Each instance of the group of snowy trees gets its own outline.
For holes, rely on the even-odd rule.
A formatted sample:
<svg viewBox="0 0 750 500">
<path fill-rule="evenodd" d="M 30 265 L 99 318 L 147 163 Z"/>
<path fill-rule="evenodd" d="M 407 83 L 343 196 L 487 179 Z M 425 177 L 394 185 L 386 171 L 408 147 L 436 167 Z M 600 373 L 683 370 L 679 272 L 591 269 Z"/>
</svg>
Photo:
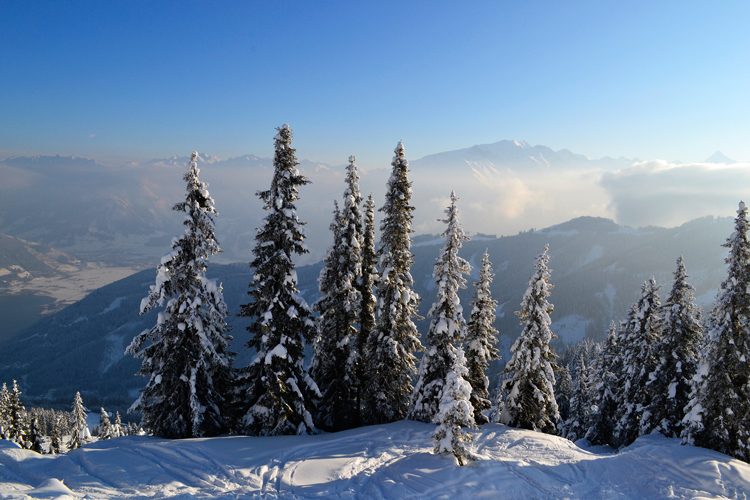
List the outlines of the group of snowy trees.
<svg viewBox="0 0 750 500">
<path fill-rule="evenodd" d="M 658 293 L 660 288 L 652 278 L 643 284 L 640 297 L 619 327 L 612 323 L 605 341 L 598 345 L 586 343 L 564 368 L 556 388 L 558 402 L 565 401 L 565 411 L 561 419 L 560 434 L 573 440 L 585 437 L 593 444 L 606 444 L 617 448 L 628 445 L 641 435 L 657 431 L 669 437 L 681 437 L 684 443 L 713 449 L 750 463 L 750 364 L 750 245 L 747 238 L 748 226 L 746 205 L 740 202 L 733 233 L 724 245 L 729 249 L 727 276 L 721 285 L 712 311 L 706 322 L 702 321 L 700 309 L 695 304 L 694 287 L 687 282 L 688 276 L 683 257 L 679 256 L 671 290 L 662 305 Z"/>
<path fill-rule="evenodd" d="M 458 296 L 472 267 L 457 253 L 467 238 L 458 221 L 457 198 L 453 192 L 446 214 L 445 242 L 434 267 L 438 295 L 427 316 L 432 320 L 423 345 L 414 322 L 420 298 L 413 290 L 411 240 L 411 184 L 402 143 L 396 147 L 384 206 L 379 247 L 375 245 L 373 196 L 363 202 L 355 158 L 350 156 L 342 205 L 334 202 L 332 240 L 319 279 L 321 298 L 310 307 L 300 296 L 293 258 L 307 252 L 303 226 L 295 207 L 300 188 L 311 182 L 300 174 L 290 127 L 284 124 L 275 137 L 274 172 L 270 189 L 257 192 L 267 213 L 256 233 L 249 300 L 238 314 L 251 319 L 249 347 L 257 352 L 248 367 L 234 370 L 221 286 L 205 277 L 208 258 L 220 250 L 214 232 L 215 203 L 199 178 L 195 151 L 186 174 L 187 198 L 173 208 L 186 213 L 184 234 L 172 240 L 172 251 L 162 258 L 155 283 L 141 305 L 142 314 L 157 305 L 164 306 L 155 326 L 137 336 L 126 351 L 144 360 L 139 373 L 149 380 L 130 410 L 142 413 L 144 424 L 157 436 L 172 438 L 210 436 L 230 431 L 261 436 L 337 431 L 368 424 L 388 423 L 405 418 L 436 423 L 436 452 L 451 451 L 460 465 L 471 458 L 469 429 L 489 421 L 487 414 L 508 425 L 619 446 L 627 445 L 641 435 L 655 430 L 747 459 L 748 438 L 744 406 L 750 391 L 746 359 L 750 310 L 746 209 L 741 205 L 735 235 L 728 241 L 730 274 L 721 289 L 704 344 L 700 316 L 680 257 L 672 291 L 662 306 L 654 279 L 645 282 L 642 294 L 618 329 L 613 323 L 606 341 L 575 361 L 574 374 L 566 365 L 560 373 L 550 342 L 551 289 L 548 248 L 538 257 L 518 314 L 525 328 L 513 346 L 498 399 L 491 405 L 486 368 L 498 356 L 494 323 L 497 304 L 490 296 L 491 264 L 485 252 L 469 321 L 465 320 Z M 313 356 L 307 370 L 304 361 L 305 344 L 312 347 Z M 425 350 L 418 368 L 416 353 Z M 697 365 L 702 344 L 702 366 Z"/>
<path fill-rule="evenodd" d="M 86 419 L 87 414 L 80 393 L 76 393 L 70 412 L 60 412 L 52 409 L 34 408 L 27 411 L 21 399 L 21 393 L 15 379 L 10 390 L 5 383 L 0 390 L 0 438 L 15 442 L 23 448 L 42 453 L 62 453 L 79 447 L 93 439 L 88 429 Z M 123 425 L 118 411 L 114 417 L 114 422 L 110 421 L 108 413 L 102 407 L 99 427 L 95 427 L 93 434 L 99 440 L 141 433 L 141 429 L 134 424 Z"/>
</svg>

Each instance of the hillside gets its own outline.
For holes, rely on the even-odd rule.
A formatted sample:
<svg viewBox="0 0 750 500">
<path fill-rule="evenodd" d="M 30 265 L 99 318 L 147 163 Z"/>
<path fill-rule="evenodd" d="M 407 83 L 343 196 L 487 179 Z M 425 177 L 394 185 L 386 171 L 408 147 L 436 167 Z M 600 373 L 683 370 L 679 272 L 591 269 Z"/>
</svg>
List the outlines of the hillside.
<svg viewBox="0 0 750 500">
<path fill-rule="evenodd" d="M 725 249 L 720 246 L 731 232 L 731 219 L 703 218 L 672 229 L 657 228 L 633 229 L 620 226 L 606 219 L 583 217 L 554 227 L 501 238 L 480 237 L 464 245 L 460 254 L 475 266 L 487 248 L 496 273 L 491 290 L 499 305 L 496 327 L 501 331 L 499 346 L 503 358 L 491 365 L 489 373 L 493 386 L 509 355 L 509 349 L 521 329 L 515 315 L 531 274 L 534 259 L 548 242 L 550 247 L 553 290 L 550 298 L 555 307 L 552 329 L 560 338 L 554 342 L 558 350 L 587 337 L 602 339 L 610 321 L 621 319 L 638 296 L 641 284 L 652 275 L 663 285 L 662 297 L 668 293 L 677 257 L 682 253 L 703 306 L 709 306 L 725 273 Z M 60 403 L 68 405 L 76 391 L 82 391 L 86 403 L 95 407 L 102 404 L 113 410 L 125 410 L 132 402 L 145 382 L 134 375 L 141 361 L 124 355 L 124 349 L 136 334 L 155 324 L 157 311 L 139 317 L 137 308 L 154 280 L 155 270 L 149 269 L 103 287 L 58 313 L 45 318 L 0 345 L 0 381 L 19 380 L 26 397 L 40 404 Z M 248 264 L 219 265 L 211 264 L 208 274 L 222 283 L 230 314 L 228 321 L 233 328 L 232 350 L 238 353 L 236 366 L 246 366 L 253 353 L 245 348 L 247 320 L 235 317 L 244 302 L 251 277 Z M 420 309 L 422 315 L 426 314 L 436 296 L 432 268 L 442 241 L 437 237 L 424 235 L 416 238 L 412 249 L 416 257 L 412 272 L 416 283 L 415 288 L 422 298 Z M 311 304 L 317 297 L 319 264 L 297 268 L 303 297 Z M 466 314 L 470 314 L 473 283 L 479 273 L 475 267 L 467 288 L 459 294 Z M 426 332 L 430 320 L 418 321 L 419 332 Z"/>
<path fill-rule="evenodd" d="M 646 436 L 614 455 L 609 449 L 581 448 L 562 438 L 488 423 L 476 433 L 475 444 L 476 462 L 466 467 L 455 466 L 452 456 L 432 454 L 431 434 L 435 425 L 406 421 L 386 425 L 365 427 L 344 432 L 311 436 L 254 437 L 238 436 L 168 441 L 151 437 L 126 437 L 91 444 L 62 456 L 44 456 L 13 447 L 9 442 L 0 440 L 0 499 L 50 498 L 127 499 L 258 498 L 271 499 L 350 498 L 400 499 L 405 498 L 454 499 L 498 498 L 521 499 L 708 499 L 745 498 L 750 492 L 750 466 L 713 451 L 683 445 L 658 435 Z"/>
</svg>

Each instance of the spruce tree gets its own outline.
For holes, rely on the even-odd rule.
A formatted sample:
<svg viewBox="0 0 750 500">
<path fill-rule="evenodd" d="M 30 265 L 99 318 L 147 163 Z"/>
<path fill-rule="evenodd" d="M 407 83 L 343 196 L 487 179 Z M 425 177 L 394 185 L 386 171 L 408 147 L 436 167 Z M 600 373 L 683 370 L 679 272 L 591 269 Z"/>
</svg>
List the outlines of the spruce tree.
<svg viewBox="0 0 750 500">
<path fill-rule="evenodd" d="M 228 314 L 221 287 L 205 276 L 208 258 L 221 250 L 214 234 L 214 218 L 217 214 L 205 183 L 200 181 L 196 162 L 198 155 L 194 150 L 184 180 L 187 184 L 185 201 L 175 205 L 172 210 L 186 213 L 184 234 L 173 239 L 171 252 L 162 257 L 155 283 L 141 303 L 140 313 L 145 314 L 156 306 L 165 306 L 155 326 L 135 337 L 125 352 L 144 360 L 138 374 L 149 378 L 146 386 L 128 411 L 141 413 L 144 424 L 158 437 L 175 438 L 214 436 L 228 431 L 231 423 L 232 353 L 228 352 L 230 337 L 225 319 Z"/>
<path fill-rule="evenodd" d="M 292 130 L 286 124 L 277 129 L 278 133 L 275 137 L 274 173 L 270 189 L 255 193 L 262 201 L 267 214 L 256 234 L 256 244 L 253 250 L 254 260 L 249 264 L 254 274 L 248 293 L 253 301 L 242 306 L 238 316 L 252 318 L 252 324 L 246 328 L 252 337 L 246 345 L 257 352 L 251 364 L 242 371 L 239 397 L 244 415 L 240 424 L 241 432 L 251 435 L 311 434 L 315 429 L 309 409 L 312 397 L 319 393 L 315 384 L 303 368 L 305 342 L 312 342 L 315 330 L 309 307 L 299 293 L 293 256 L 307 253 L 303 224 L 296 212 L 295 202 L 299 199 L 299 187 L 311 182 L 297 170 L 296 150 L 292 148 Z"/>
<path fill-rule="evenodd" d="M 740 202 L 735 221 L 735 230 L 723 246 L 729 249 L 729 256 L 724 260 L 728 266 L 726 279 L 721 283 L 711 315 L 705 345 L 702 351 L 698 374 L 684 421 L 683 442 L 715 450 L 750 463 L 750 414 L 747 409 L 750 397 L 750 296 L 750 243 L 747 236 L 748 228 L 747 214 L 748 210 L 744 202 Z"/>
<path fill-rule="evenodd" d="M 122 421 L 118 410 L 115 415 L 115 420 L 113 428 L 113 437 L 120 437 L 125 435 L 125 431 L 122 425 Z"/>
<path fill-rule="evenodd" d="M 112 425 L 110 421 L 109 416 L 105 409 L 102 407 L 101 409 L 99 423 L 99 439 L 104 440 L 109 439 L 113 437 L 113 432 Z"/>
<path fill-rule="evenodd" d="M 557 402 L 559 414 L 560 415 L 557 426 L 559 436 L 565 436 L 567 432 L 566 423 L 570 415 L 570 401 L 574 393 L 573 381 L 570 372 L 569 364 L 564 364 L 559 371 L 554 388 L 556 402 Z"/>
<path fill-rule="evenodd" d="M 69 447 L 72 450 L 80 447 L 89 441 L 90 437 L 87 425 L 87 414 L 81 398 L 80 392 L 77 392 L 74 398 L 71 415 L 73 424 L 72 435 Z"/>
<path fill-rule="evenodd" d="M 29 437 L 29 430 L 27 422 L 27 414 L 24 406 L 21 400 L 21 392 L 15 379 L 14 381 L 10 390 L 7 394 L 6 407 L 6 421 L 7 429 L 5 438 L 18 444 L 25 448 Z"/>
<path fill-rule="evenodd" d="M 466 287 L 466 280 L 462 275 L 470 273 L 471 267 L 466 260 L 458 256 L 458 252 L 465 241 L 469 241 L 458 221 L 457 195 L 452 191 L 450 205 L 445 211 L 447 219 L 439 221 L 446 223 L 447 227 L 441 235 L 446 239 L 434 266 L 433 276 L 437 287 L 437 297 L 427 315 L 431 320 L 429 329 L 425 337 L 426 350 L 421 360 L 407 418 L 430 423 L 440 410 L 441 400 L 449 372 L 453 371 L 458 376 L 467 370 L 455 367 L 458 357 L 457 352 L 462 350 L 460 343 L 466 339 L 467 327 L 458 295 L 458 290 Z"/>
<path fill-rule="evenodd" d="M 504 401 L 498 402 L 500 422 L 510 426 L 548 433 L 555 433 L 555 422 L 560 418 L 554 395 L 555 376 L 554 372 L 557 368 L 554 362 L 556 356 L 550 345 L 550 341 L 556 337 L 549 328 L 551 321 L 549 315 L 555 308 L 547 299 L 553 286 L 549 281 L 551 271 L 546 267 L 549 260 L 547 245 L 541 255 L 537 257 L 535 264 L 535 272 L 530 279 L 528 288 L 524 295 L 521 305 L 521 310 L 516 312 L 524 326 L 522 333 L 511 348 L 512 357 L 505 368 L 505 373 L 508 377 L 503 382 L 501 391 L 507 395 Z"/>
<path fill-rule="evenodd" d="M 576 377 L 574 383 L 574 390 L 570 402 L 569 416 L 564 424 L 565 432 L 562 436 L 574 442 L 584 437 L 588 430 L 587 425 L 591 404 L 591 396 L 589 372 L 585 362 L 584 356 L 581 356 L 578 364 L 576 368 Z"/>
<path fill-rule="evenodd" d="M 681 435 L 685 408 L 689 402 L 693 378 L 697 371 L 698 356 L 703 334 L 700 309 L 696 306 L 694 294 L 695 288 L 686 281 L 689 276 L 684 265 L 684 260 L 681 255 L 677 261 L 677 268 L 674 274 L 674 281 L 672 289 L 663 308 L 664 317 L 660 340 L 654 350 L 657 365 L 649 377 L 648 385 L 652 396 L 641 423 L 641 433 L 646 434 L 656 429 L 667 437 L 677 437 Z"/>
<path fill-rule="evenodd" d="M 62 417 L 58 415 L 55 420 L 53 427 L 51 438 L 51 443 L 50 447 L 52 453 L 56 454 L 63 453 L 67 451 L 64 443 L 63 436 L 63 430 Z"/>
<path fill-rule="evenodd" d="M 8 413 L 9 411 L 9 394 L 6 383 L 3 383 L 2 387 L 0 390 L 0 439 L 4 439 L 9 440 L 10 430 Z"/>
<path fill-rule="evenodd" d="M 408 162 L 405 158 L 403 144 L 398 142 L 392 164 L 393 170 L 388 182 L 385 204 L 380 210 L 384 213 L 381 228 L 380 268 L 381 274 L 377 287 L 378 306 L 376 327 L 368 338 L 368 383 L 366 391 L 369 423 L 377 424 L 393 422 L 404 418 L 408 410 L 409 399 L 413 391 L 412 380 L 417 360 L 413 353 L 422 349 L 414 319 L 420 319 L 417 310 L 420 298 L 412 289 L 413 281 L 410 271 L 414 258 L 410 251 L 411 241 L 410 236 L 413 207 L 409 205 L 412 193 L 411 183 L 408 179 Z"/>
<path fill-rule="evenodd" d="M 643 283 L 639 300 L 631 307 L 623 334 L 623 338 L 618 342 L 621 348 L 622 377 L 620 381 L 622 387 L 618 404 L 616 431 L 618 446 L 627 446 L 641 435 L 641 419 L 652 398 L 652 390 L 648 384 L 649 376 L 656 368 L 657 362 L 654 349 L 659 341 L 662 321 L 661 316 L 661 305 L 658 293 L 660 288 L 653 277 Z"/>
<path fill-rule="evenodd" d="M 595 408 L 589 415 L 587 424 L 588 430 L 585 437 L 594 445 L 615 445 L 616 412 L 618 408 L 621 374 L 622 367 L 621 363 L 619 338 L 621 338 L 614 321 L 612 321 L 604 345 L 599 354 L 594 368 L 596 375 L 597 385 L 593 389 Z M 623 325 L 620 331 L 625 331 Z"/>
<path fill-rule="evenodd" d="M 376 317 L 375 313 L 377 302 L 374 290 L 379 277 L 377 266 L 378 257 L 375 246 L 374 212 L 376 208 L 371 193 L 364 205 L 364 222 L 361 255 L 362 259 L 362 273 L 360 284 L 359 330 L 355 344 L 359 357 L 359 362 L 357 366 L 357 379 L 358 383 L 357 398 L 357 406 L 360 410 L 360 419 L 358 426 L 369 420 L 364 414 L 366 399 L 366 393 L 368 383 L 370 354 L 368 350 L 368 339 L 376 327 Z"/>
<path fill-rule="evenodd" d="M 44 443 L 44 434 L 41 429 L 38 417 L 34 415 L 32 415 L 30 421 L 28 438 L 25 447 L 40 454 L 45 454 Z"/>
<path fill-rule="evenodd" d="M 480 425 L 490 422 L 483 412 L 490 409 L 492 405 L 489 399 L 489 379 L 485 374 L 492 360 L 500 359 L 499 352 L 494 346 L 497 341 L 498 330 L 493 327 L 496 317 L 497 301 L 492 299 L 490 285 L 493 279 L 492 269 L 487 249 L 483 255 L 478 281 L 475 285 L 474 301 L 470 303 L 473 307 L 467 326 L 466 347 L 466 360 L 468 372 L 467 379 L 471 385 L 472 389 L 470 401 L 474 410 L 474 421 Z"/>
<path fill-rule="evenodd" d="M 461 467 L 474 458 L 470 450 L 470 445 L 473 440 L 473 435 L 466 430 L 476 428 L 473 416 L 474 410 L 470 402 L 471 386 L 466 379 L 468 372 L 462 349 L 458 347 L 456 351 L 442 388 L 438 411 L 432 421 L 438 425 L 432 437 L 437 442 L 433 452 L 437 454 L 445 452 L 452 453 L 457 464 Z"/>
</svg>

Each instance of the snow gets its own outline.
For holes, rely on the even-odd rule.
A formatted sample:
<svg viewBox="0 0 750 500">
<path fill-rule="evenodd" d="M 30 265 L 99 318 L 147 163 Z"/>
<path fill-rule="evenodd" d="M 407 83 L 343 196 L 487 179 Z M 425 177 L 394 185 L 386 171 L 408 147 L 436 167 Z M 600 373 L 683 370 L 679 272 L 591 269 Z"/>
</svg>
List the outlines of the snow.
<svg viewBox="0 0 750 500">
<path fill-rule="evenodd" d="M 589 263 L 590 263 L 600 258 L 604 255 L 604 247 L 598 244 L 593 246 L 587 255 L 582 257 L 580 263 L 579 267 L 582 267 Z"/>
<path fill-rule="evenodd" d="M 573 314 L 557 320 L 550 325 L 550 329 L 567 345 L 573 345 L 583 340 L 586 336 L 586 329 L 593 321 L 577 314 Z"/>
<path fill-rule="evenodd" d="M 229 436 L 207 439 L 164 440 L 140 435 L 96 442 L 61 456 L 41 456 L 0 439 L 0 499 L 57 498 L 123 499 L 202 498 L 230 499 L 241 498 L 301 499 L 312 498 L 574 498 L 579 499 L 744 498 L 750 491 L 750 465 L 709 450 L 679 445 L 679 441 L 655 435 L 644 436 L 616 455 L 607 447 L 587 447 L 584 439 L 576 444 L 555 436 L 490 424 L 475 432 L 473 451 L 478 460 L 467 467 L 456 467 L 452 456 L 432 454 L 434 425 L 402 420 L 393 424 L 366 427 L 333 434 L 269 437 Z"/>
<path fill-rule="evenodd" d="M 126 297 L 118 297 L 105 309 L 99 313 L 101 315 L 106 314 L 120 307 L 122 303 L 122 301 L 126 299 Z"/>
</svg>

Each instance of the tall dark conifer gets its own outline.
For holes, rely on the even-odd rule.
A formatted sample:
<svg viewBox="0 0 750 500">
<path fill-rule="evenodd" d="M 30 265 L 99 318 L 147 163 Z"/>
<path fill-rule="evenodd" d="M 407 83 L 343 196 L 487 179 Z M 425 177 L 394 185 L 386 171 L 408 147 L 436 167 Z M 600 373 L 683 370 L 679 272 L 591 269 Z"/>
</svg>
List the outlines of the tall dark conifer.
<svg viewBox="0 0 750 500">
<path fill-rule="evenodd" d="M 231 339 L 225 319 L 228 313 L 220 284 L 205 277 L 208 258 L 221 250 L 215 237 L 214 218 L 217 214 L 206 184 L 199 180 L 198 155 L 194 150 L 184 180 L 187 184 L 185 201 L 174 205 L 173 210 L 185 213 L 185 233 L 173 239 L 171 252 L 162 257 L 155 283 L 141 303 L 140 313 L 144 314 L 156 306 L 166 305 L 155 326 L 135 337 L 125 352 L 143 360 L 139 374 L 148 377 L 146 386 L 128 411 L 142 413 L 142 422 L 156 437 L 181 438 L 217 435 L 229 431 L 232 422 L 231 397 L 233 353 L 228 350 Z"/>
<path fill-rule="evenodd" d="M 241 374 L 241 385 L 238 395 L 244 415 L 240 423 L 241 431 L 251 435 L 309 434 L 315 430 L 309 408 L 312 396 L 319 395 L 316 385 L 303 368 L 304 343 L 313 341 L 315 327 L 309 307 L 299 294 L 293 256 L 309 252 L 304 241 L 303 223 L 297 215 L 295 203 L 299 198 L 299 187 L 311 182 L 299 173 L 295 149 L 291 148 L 292 132 L 288 125 L 283 125 L 275 136 L 274 173 L 270 189 L 255 193 L 262 201 L 267 214 L 256 234 L 256 244 L 253 250 L 254 260 L 249 264 L 254 274 L 249 293 L 252 301 L 241 307 L 240 316 L 251 318 L 253 323 L 247 328 L 252 337 L 246 346 L 256 351 L 256 357 Z"/>
</svg>

